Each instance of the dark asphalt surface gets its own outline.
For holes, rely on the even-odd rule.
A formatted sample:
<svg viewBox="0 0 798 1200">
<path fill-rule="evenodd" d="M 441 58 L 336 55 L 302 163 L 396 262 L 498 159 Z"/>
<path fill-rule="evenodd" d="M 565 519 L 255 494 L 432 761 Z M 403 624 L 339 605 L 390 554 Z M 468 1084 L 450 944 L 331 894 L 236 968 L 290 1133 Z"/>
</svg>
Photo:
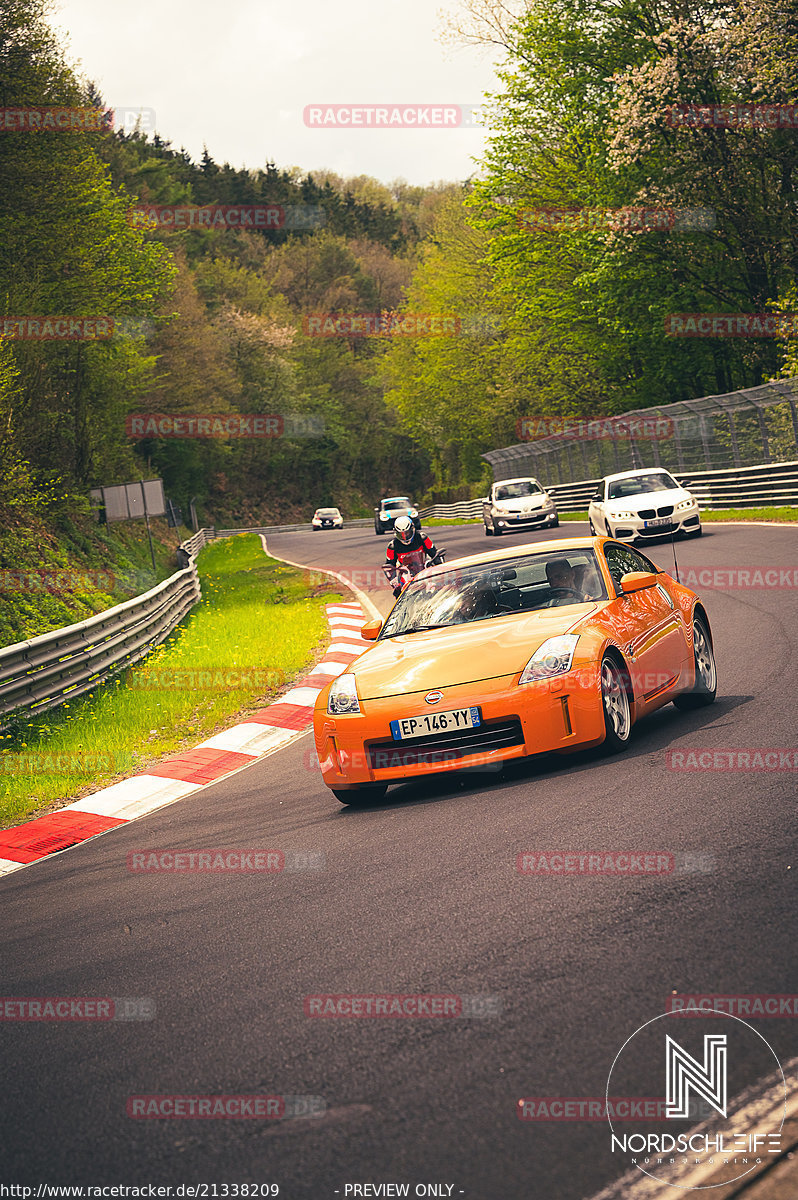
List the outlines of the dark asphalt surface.
<svg viewBox="0 0 798 1200">
<path fill-rule="evenodd" d="M 278 1183 L 281 1198 L 332 1198 L 354 1182 L 448 1183 L 468 1200 L 580 1200 L 620 1175 L 603 1124 L 521 1123 L 514 1112 L 521 1096 L 600 1096 L 616 1052 L 638 1025 L 664 1011 L 670 992 L 798 993 L 794 772 L 675 773 L 666 767 L 666 749 L 795 747 L 798 596 L 795 589 L 702 588 L 715 635 L 720 697 L 712 708 L 680 714 L 672 705 L 636 727 L 631 746 L 623 756 L 605 759 L 597 752 L 513 765 L 501 773 L 394 787 L 378 807 L 350 811 L 337 804 L 312 766 L 310 736 L 185 800 L 1 880 L 0 991 L 5 996 L 146 996 L 155 999 L 156 1018 L 136 1023 L 1 1023 L 0 1182 L 8 1184 Z M 328 1105 L 324 1118 L 287 1121 L 130 1120 L 125 1111 L 130 1094 L 315 1094 Z M 484 993 L 501 998 L 502 1014 L 485 1019 L 317 1020 L 304 1016 L 303 997 L 311 993 Z M 324 852 L 324 871 L 274 875 L 133 875 L 125 869 L 128 851 L 152 848 L 273 848 Z M 527 878 L 515 873 L 515 855 L 529 849 L 697 852 L 711 857 L 711 869 L 644 878 Z M 677 545 L 682 568 L 796 566 L 798 530 L 710 525 L 703 539 Z M 379 567 L 386 543 L 366 529 L 340 533 L 272 535 L 268 545 L 278 555 L 339 570 Z M 450 556 L 501 546 L 474 527 L 431 531 Z M 794 1019 L 753 1021 L 783 1061 L 798 1053 Z M 648 553 L 668 570 L 671 548 L 659 544 Z M 586 527 L 568 525 L 541 538 L 582 533 Z"/>
</svg>

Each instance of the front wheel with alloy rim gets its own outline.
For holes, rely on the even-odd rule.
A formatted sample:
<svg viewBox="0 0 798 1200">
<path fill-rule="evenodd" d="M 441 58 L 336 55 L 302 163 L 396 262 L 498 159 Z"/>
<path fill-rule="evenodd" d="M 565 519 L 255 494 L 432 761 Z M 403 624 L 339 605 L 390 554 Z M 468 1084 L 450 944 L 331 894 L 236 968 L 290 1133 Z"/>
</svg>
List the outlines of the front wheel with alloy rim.
<svg viewBox="0 0 798 1200">
<path fill-rule="evenodd" d="M 331 789 L 335 797 L 342 804 L 354 807 L 364 806 L 383 799 L 387 791 L 387 784 L 367 784 L 345 789 Z"/>
<path fill-rule="evenodd" d="M 716 697 L 717 687 L 717 675 L 713 648 L 708 626 L 703 617 L 699 615 L 694 618 L 693 631 L 695 674 L 695 682 L 692 690 L 675 698 L 673 703 L 680 710 L 689 710 L 712 704 Z"/>
<path fill-rule="evenodd" d="M 601 692 L 606 736 L 603 744 L 606 751 L 612 753 L 620 751 L 628 745 L 631 734 L 631 709 L 624 671 L 613 657 L 605 656 L 601 664 Z"/>
</svg>

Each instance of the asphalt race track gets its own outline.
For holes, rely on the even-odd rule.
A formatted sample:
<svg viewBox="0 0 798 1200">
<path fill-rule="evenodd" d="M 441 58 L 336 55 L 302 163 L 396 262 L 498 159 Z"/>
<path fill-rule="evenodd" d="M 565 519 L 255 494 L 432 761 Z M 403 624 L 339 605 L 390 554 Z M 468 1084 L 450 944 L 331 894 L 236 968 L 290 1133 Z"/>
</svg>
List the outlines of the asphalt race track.
<svg viewBox="0 0 798 1200">
<path fill-rule="evenodd" d="M 619 1176 L 602 1123 L 523 1123 L 515 1115 L 519 1097 L 602 1096 L 614 1055 L 637 1026 L 665 1010 L 670 993 L 798 993 L 794 770 L 676 771 L 666 765 L 667 749 L 795 748 L 798 593 L 795 586 L 736 587 L 721 573 L 700 590 L 712 621 L 719 673 L 718 703 L 690 714 L 669 707 L 639 725 L 624 756 L 604 758 L 597 752 L 532 761 L 492 773 L 391 788 L 384 803 L 360 811 L 341 808 L 313 766 L 310 735 L 187 799 L 0 880 L 2 996 L 149 997 L 155 1004 L 154 1019 L 104 1022 L 1 1022 L 0 1177 L 17 1184 L 276 1183 L 287 1200 L 332 1199 L 352 1183 L 453 1184 L 451 1195 L 480 1200 L 581 1200 Z M 125 865 L 128 852 L 154 848 L 269 848 L 322 852 L 326 869 L 284 874 L 132 874 Z M 128 1096 L 251 1094 L 323 1097 L 323 1117 L 285 1120 L 134 1120 L 125 1113 Z M 303 998 L 323 993 L 459 994 L 498 997 L 499 1016 L 455 1019 L 314 1019 L 304 1014 Z M 709 525 L 702 539 L 677 544 L 681 570 L 796 568 L 796 528 Z M 531 851 L 668 851 L 700 867 L 658 876 L 531 878 L 516 873 L 516 854 Z M 268 547 L 281 557 L 345 572 L 379 569 L 387 541 L 366 528 L 338 532 L 271 535 Z M 586 532 L 585 525 L 488 541 L 477 525 L 429 531 L 449 556 Z M 754 1021 L 783 1062 L 798 1053 L 795 1018 Z M 384 612 L 391 596 L 376 576 L 367 587 Z M 659 566 L 672 569 L 669 543 L 647 550 Z"/>
</svg>

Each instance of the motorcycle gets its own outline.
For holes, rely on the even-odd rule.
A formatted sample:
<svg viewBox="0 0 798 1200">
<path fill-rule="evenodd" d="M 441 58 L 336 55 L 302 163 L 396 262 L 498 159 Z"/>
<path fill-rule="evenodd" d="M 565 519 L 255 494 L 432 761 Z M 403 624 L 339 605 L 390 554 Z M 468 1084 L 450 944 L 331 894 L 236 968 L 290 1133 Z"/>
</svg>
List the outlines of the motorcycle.
<svg viewBox="0 0 798 1200">
<path fill-rule="evenodd" d="M 423 551 L 416 552 L 402 557 L 395 565 L 384 563 L 382 568 L 388 582 L 392 588 L 394 597 L 398 599 L 409 582 L 427 566 L 439 565 L 445 562 L 446 553 L 445 549 L 441 549 L 425 564 Z"/>
</svg>

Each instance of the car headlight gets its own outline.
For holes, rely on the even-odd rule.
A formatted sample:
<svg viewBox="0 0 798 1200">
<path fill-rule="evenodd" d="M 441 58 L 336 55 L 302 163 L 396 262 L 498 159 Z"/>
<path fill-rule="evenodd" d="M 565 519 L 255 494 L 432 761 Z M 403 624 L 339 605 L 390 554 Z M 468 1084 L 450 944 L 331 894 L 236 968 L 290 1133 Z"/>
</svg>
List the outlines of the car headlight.
<svg viewBox="0 0 798 1200">
<path fill-rule="evenodd" d="M 412 508 L 408 510 L 408 515 L 412 518 L 417 517 L 418 513 L 417 509 L 413 508 Z"/>
<path fill-rule="evenodd" d="M 614 520 L 635 519 L 638 517 L 637 513 L 630 511 L 617 511 L 609 513 L 610 518 Z"/>
<path fill-rule="evenodd" d="M 530 659 L 524 669 L 519 680 L 519 685 L 537 680 L 550 678 L 568 672 L 571 668 L 574 653 L 579 635 L 569 634 L 552 637 L 544 642 Z"/>
<path fill-rule="evenodd" d="M 386 521 L 388 518 L 389 514 L 385 511 L 381 511 L 379 515 L 381 521 Z"/>
<path fill-rule="evenodd" d="M 321 524 L 321 522 L 319 518 L 314 517 L 312 520 L 312 524 Z"/>
<path fill-rule="evenodd" d="M 543 508 L 554 508 L 554 502 L 551 498 L 547 496 L 543 503 Z"/>
<path fill-rule="evenodd" d="M 695 503 L 693 498 L 680 502 L 675 506 L 675 511 L 683 511 L 690 508 L 694 507 Z"/>
<path fill-rule="evenodd" d="M 357 693 L 355 676 L 351 673 L 342 673 L 332 682 L 328 696 L 327 712 L 331 715 L 337 715 L 361 712 Z"/>
</svg>

